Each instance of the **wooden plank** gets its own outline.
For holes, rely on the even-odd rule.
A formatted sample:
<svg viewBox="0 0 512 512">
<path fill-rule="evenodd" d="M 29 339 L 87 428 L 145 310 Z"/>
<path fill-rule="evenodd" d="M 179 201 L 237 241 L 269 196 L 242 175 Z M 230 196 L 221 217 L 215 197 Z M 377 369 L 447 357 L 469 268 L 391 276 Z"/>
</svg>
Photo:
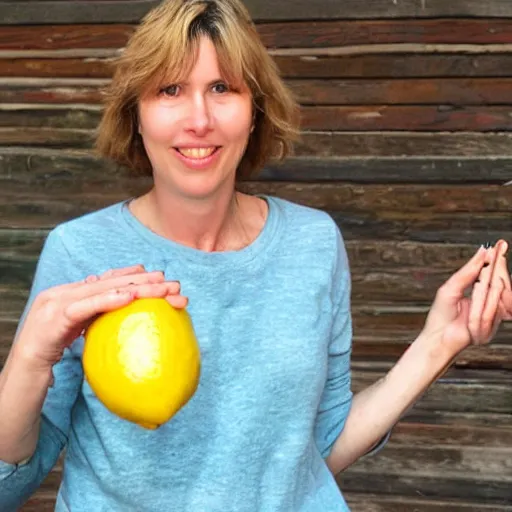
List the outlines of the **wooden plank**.
<svg viewBox="0 0 512 512">
<path fill-rule="evenodd" d="M 462 497 L 468 502 L 475 503 L 483 502 L 490 506 L 502 507 L 507 506 L 506 510 L 510 510 L 510 482 L 492 482 L 470 480 L 463 478 L 437 478 L 433 476 L 426 476 L 407 473 L 403 475 L 385 474 L 375 474 L 349 469 L 337 476 L 338 486 L 347 493 L 354 492 L 362 493 L 370 491 L 373 493 L 417 498 L 419 496 L 434 500 L 450 500 Z M 440 474 L 444 473 L 441 465 L 438 470 Z M 445 508 L 446 512 L 452 512 L 452 508 Z"/>
<path fill-rule="evenodd" d="M 450 499 L 448 500 L 430 499 L 418 497 L 407 497 L 379 494 L 372 494 L 365 492 L 358 493 L 350 492 L 343 492 L 345 498 L 352 512 L 463 512 L 510 512 L 510 506 L 506 504 L 488 504 L 482 501 L 474 502 L 462 501 Z"/>
<path fill-rule="evenodd" d="M 6 58 L 0 59 L 0 77 L 30 77 L 53 78 L 110 78 L 112 75 L 112 63 L 113 59 L 105 58 L 99 58 L 85 57 L 83 58 L 57 59 L 53 58 L 26 59 Z"/>
<path fill-rule="evenodd" d="M 464 132 L 460 133 L 386 132 L 303 132 L 302 139 L 295 147 L 295 156 L 329 158 L 320 170 L 318 159 L 294 159 L 279 178 L 280 174 L 276 167 L 276 175 L 271 179 L 288 179 L 284 176 L 289 175 L 289 181 L 294 181 L 307 171 L 308 166 L 315 166 L 315 180 L 325 179 L 329 169 L 333 170 L 332 177 L 336 175 L 335 169 L 341 166 L 358 165 L 354 159 L 343 160 L 338 157 L 368 156 L 377 157 L 422 157 L 407 160 L 408 165 L 412 166 L 410 174 L 416 174 L 413 170 L 423 158 L 427 157 L 433 174 L 437 166 L 443 166 L 442 159 L 432 157 L 473 157 L 469 159 L 461 158 L 454 159 L 458 163 L 451 169 L 444 168 L 435 179 L 450 181 L 458 175 L 457 167 L 465 168 L 460 175 L 471 182 L 482 173 L 477 170 L 486 167 L 487 157 L 500 158 L 512 155 L 512 133 L 482 133 Z M 394 174 L 391 167 L 400 168 L 400 159 L 396 158 L 386 173 L 392 181 Z M 345 180 L 350 179 L 349 175 L 355 176 L 353 169 L 338 179 Z M 509 170 L 500 177 L 501 181 L 507 181 L 511 174 Z M 495 167 L 507 166 L 506 160 L 501 160 Z M 473 160 L 476 168 L 467 169 L 466 166 Z M 293 173 L 293 166 L 298 166 L 297 177 Z M 401 180 L 407 180 L 407 174 L 402 172 Z M 386 166 L 382 160 L 377 166 Z M 425 169 L 430 166 L 424 161 Z M 485 173 L 488 178 L 492 177 L 489 173 Z M 446 160 L 445 164 L 454 160 Z M 334 161 L 331 157 L 337 157 Z"/>
<path fill-rule="evenodd" d="M 461 16 L 451 19 L 393 19 L 331 20 L 309 22 L 291 21 L 291 9 L 285 23 L 258 23 L 256 27 L 264 45 L 270 48 L 316 48 L 404 43 L 411 44 L 512 44 L 512 20 L 503 18 L 465 19 Z M 117 22 L 113 24 L 96 24 L 13 26 L 6 25 L 0 26 L 0 50 L 66 50 L 74 48 L 120 48 L 124 47 L 136 26 Z"/>
<path fill-rule="evenodd" d="M 333 56 L 311 55 L 277 55 L 273 57 L 280 70 L 281 75 L 286 78 L 377 78 L 400 77 L 407 78 L 442 77 L 508 77 L 512 68 L 512 55 L 505 53 L 496 54 L 488 53 L 471 55 L 462 53 L 446 54 L 419 54 L 402 52 L 394 54 L 370 54 Z M 61 67 L 56 64 L 52 73 L 56 75 Z M 53 66 L 50 61 L 48 66 Z M 88 67 L 86 72 L 90 73 Z"/>
<path fill-rule="evenodd" d="M 60 103 L 91 104 L 98 104 L 102 102 L 101 88 L 97 86 L 78 86 L 80 87 L 62 85 L 60 86 L 19 86 L 12 83 L 0 83 L 0 103 L 7 103 L 22 104 L 39 103 L 45 104 Z"/>
<path fill-rule="evenodd" d="M 493 370 L 467 370 L 452 368 L 427 391 L 418 401 L 415 407 L 417 410 L 430 411 L 441 411 L 467 413 L 491 413 L 508 415 L 512 421 L 512 416 L 510 408 L 510 387 L 512 383 L 512 376 L 510 372 Z M 374 383 L 388 371 L 391 365 L 383 366 L 382 372 L 373 370 L 369 371 L 367 363 L 361 363 L 363 370 L 358 367 L 357 362 L 353 362 L 352 366 L 353 374 L 353 388 L 356 393 Z"/>
<path fill-rule="evenodd" d="M 475 131 L 479 132 L 492 131 L 510 131 L 512 127 L 512 109 L 508 107 L 488 107 L 416 106 L 375 106 L 347 107 L 307 106 L 302 108 L 302 128 L 310 130 L 355 131 L 378 131 L 382 130 L 391 131 L 397 130 L 404 131 Z"/>
<path fill-rule="evenodd" d="M 94 130 L 50 128 L 15 128 L 4 127 L 0 129 L 0 147 L 6 146 L 12 148 L 16 146 L 24 146 L 48 148 L 52 148 L 91 149 L 94 142 Z"/>
<path fill-rule="evenodd" d="M 474 105 L 512 105 L 512 78 L 468 78 L 448 79 L 440 79 L 387 80 L 381 79 L 319 80 L 310 80 L 300 79 L 287 81 L 287 85 L 291 88 L 300 103 L 304 105 L 435 105 L 449 104 L 453 109 L 457 106 Z M 0 100 L 3 93 L 0 88 Z"/>
<path fill-rule="evenodd" d="M 76 48 L 84 49 L 89 48 L 101 49 L 106 48 L 123 48 L 134 30 L 135 26 L 120 23 L 116 21 L 113 25 L 102 22 L 98 24 L 92 23 L 68 25 L 52 25 L 14 26 L 4 25 L 0 26 L 0 50 L 66 50 Z M 82 7 L 75 4 L 75 9 Z"/>
<path fill-rule="evenodd" d="M 474 447 L 458 446 L 440 448 L 436 446 L 431 447 L 415 446 L 397 446 L 390 442 L 378 457 L 363 458 L 351 467 L 347 473 L 355 473 L 393 475 L 399 478 L 404 475 L 437 479 L 441 468 L 444 480 L 459 479 L 466 482 L 477 484 L 481 482 L 490 485 L 495 483 L 512 485 L 512 476 L 510 472 L 509 460 L 512 455 L 512 447 L 495 449 L 479 446 Z M 343 474 L 340 481 L 344 480 Z"/>
<path fill-rule="evenodd" d="M 276 2 L 270 3 L 260 0 L 246 0 L 245 3 L 253 19 L 257 21 L 341 19 L 418 18 L 432 18 L 457 16 L 464 17 L 512 17 L 512 7 L 507 0 L 490 0 L 484 3 L 477 0 L 453 0 L 448 3 L 443 0 L 431 0 L 427 2 L 420 0 L 405 0 L 391 4 L 384 0 L 369 0 L 361 4 L 358 0 L 345 0 L 341 2 L 333 0 L 323 0 L 313 5 L 308 0 L 290 0 L 285 3 Z M 0 18 L 5 25 L 81 23 L 136 23 L 147 13 L 150 8 L 158 4 L 158 0 L 136 0 L 124 1 L 100 0 L 76 0 L 72 3 L 57 1 L 22 2 L 10 0 L 0 2 Z"/>
<path fill-rule="evenodd" d="M 430 448 L 455 447 L 479 447 L 483 446 L 488 447 L 492 450 L 502 449 L 507 450 L 512 450 L 512 428 L 497 428 L 477 426 L 459 425 L 455 424 L 449 425 L 426 425 L 418 423 L 402 421 L 394 427 L 391 435 L 390 442 L 393 446 L 413 446 Z"/>
<path fill-rule="evenodd" d="M 453 109 L 460 106 L 512 105 L 512 78 L 464 78 L 448 79 L 435 79 L 393 80 L 377 79 L 322 80 L 300 79 L 287 80 L 287 84 L 302 105 L 439 105 L 448 104 Z M 107 85 L 108 81 L 79 78 L 57 79 L 5 78 L 0 80 L 0 103 L 84 103 L 99 104 L 102 100 L 101 90 Z"/>
<path fill-rule="evenodd" d="M 408 156 L 393 158 L 371 156 L 371 145 L 367 154 L 360 157 L 312 158 L 289 158 L 284 163 L 267 165 L 258 176 L 258 180 L 305 182 L 322 182 L 341 181 L 359 183 L 467 183 L 503 184 L 510 180 L 511 172 L 511 163 L 509 158 L 462 158 L 412 157 Z M 359 146 L 348 148 L 339 144 L 340 151 L 357 151 Z M 373 138 L 367 133 L 361 133 L 361 141 L 366 137 Z M 386 149 L 391 152 L 399 147 L 391 145 Z M 361 152 L 365 151 L 364 143 L 359 148 Z"/>
<path fill-rule="evenodd" d="M 431 54 L 398 53 L 373 55 L 369 54 L 333 56 L 293 55 L 275 55 L 274 60 L 277 64 L 283 77 L 288 79 L 295 78 L 390 78 L 465 77 L 509 77 L 512 66 L 512 55 L 505 53 L 496 54 L 488 53 L 474 55 L 461 53 L 447 54 Z M 0 77 L 12 77 L 73 78 L 111 78 L 113 58 L 90 57 L 60 58 L 29 57 L 21 58 L 3 58 L 0 51 Z"/>
<path fill-rule="evenodd" d="M 101 115 L 101 108 L 91 105 L 87 106 L 79 105 L 53 105 L 50 107 L 42 105 L 0 105 L 0 127 L 7 127 L 20 126 L 30 128 L 43 128 L 47 127 L 60 128 L 85 129 L 95 129 L 99 122 Z"/>
<path fill-rule="evenodd" d="M 361 21 L 340 20 L 336 21 L 292 22 L 288 20 L 283 23 L 259 24 L 257 28 L 264 44 L 269 48 L 315 48 L 394 44 L 508 44 L 512 42 L 512 19 L 464 19 L 461 11 L 457 18 L 429 20 L 421 19 L 389 19 L 369 20 L 374 16 L 367 16 Z M 346 0 L 338 4 L 343 7 Z"/>
</svg>

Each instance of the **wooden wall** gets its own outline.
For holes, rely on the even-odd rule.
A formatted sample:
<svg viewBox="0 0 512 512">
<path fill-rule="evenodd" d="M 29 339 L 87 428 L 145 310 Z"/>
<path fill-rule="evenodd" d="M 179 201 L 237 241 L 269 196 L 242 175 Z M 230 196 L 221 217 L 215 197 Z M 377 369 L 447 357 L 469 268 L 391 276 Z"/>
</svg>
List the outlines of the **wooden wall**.
<svg viewBox="0 0 512 512">
<path fill-rule="evenodd" d="M 243 185 L 249 191 L 268 192 L 330 211 L 345 233 L 353 271 L 355 336 L 353 366 L 356 391 L 383 375 L 418 332 L 437 287 L 485 241 L 503 237 L 512 241 L 512 188 L 505 186 L 512 174 L 512 1 L 500 0 L 246 0 L 263 39 L 302 104 L 304 138 L 295 156 L 280 166 L 269 166 L 258 180 Z M 28 288 L 45 232 L 59 222 L 103 206 L 141 190 L 142 184 L 119 177 L 114 167 L 95 158 L 90 151 L 92 132 L 100 117 L 99 88 L 110 79 L 110 64 L 133 29 L 133 25 L 155 2 L 142 0 L 36 1 L 0 1 L 0 143 L 0 364 L 5 359 Z M 395 429 L 391 441 L 377 456 L 362 460 L 339 476 L 339 483 L 355 512 L 449 511 L 476 512 L 512 510 L 512 330 L 510 324 L 501 329 L 494 346 L 468 350 Z M 58 467 L 23 511 L 51 511 L 60 473 Z"/>
</svg>

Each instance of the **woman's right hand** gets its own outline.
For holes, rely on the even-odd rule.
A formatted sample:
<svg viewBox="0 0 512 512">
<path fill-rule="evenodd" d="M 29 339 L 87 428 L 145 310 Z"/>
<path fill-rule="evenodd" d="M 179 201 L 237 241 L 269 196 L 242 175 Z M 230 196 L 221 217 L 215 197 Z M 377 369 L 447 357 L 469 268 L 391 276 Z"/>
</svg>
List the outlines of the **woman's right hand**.
<svg viewBox="0 0 512 512">
<path fill-rule="evenodd" d="M 136 266 L 110 270 L 100 276 L 89 276 L 83 281 L 57 286 L 41 292 L 35 299 L 25 318 L 23 325 L 15 341 L 13 349 L 33 371 L 51 371 L 52 366 L 61 359 L 64 351 L 99 314 L 117 309 L 128 304 L 138 298 L 154 297 L 167 299 L 175 308 L 184 308 L 189 300 L 180 294 L 180 283 L 176 281 L 166 281 L 163 272 L 147 272 L 141 264 Z"/>
</svg>

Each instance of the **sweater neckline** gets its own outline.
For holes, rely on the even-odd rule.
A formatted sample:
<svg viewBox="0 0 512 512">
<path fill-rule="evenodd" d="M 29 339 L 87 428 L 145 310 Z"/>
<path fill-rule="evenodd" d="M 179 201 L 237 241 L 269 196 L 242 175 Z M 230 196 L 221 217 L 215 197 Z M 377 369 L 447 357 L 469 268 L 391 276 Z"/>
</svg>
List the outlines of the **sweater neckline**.
<svg viewBox="0 0 512 512">
<path fill-rule="evenodd" d="M 280 223 L 280 209 L 277 199 L 267 195 L 258 195 L 267 202 L 268 208 L 267 217 L 262 229 L 258 235 L 249 245 L 237 250 L 209 252 L 187 246 L 157 234 L 144 225 L 130 210 L 128 206 L 131 199 L 121 202 L 121 215 L 130 228 L 152 245 L 156 249 L 174 258 L 178 258 L 198 266 L 209 266 L 221 267 L 225 265 L 228 269 L 234 266 L 239 266 L 266 259 L 274 242 L 277 240 Z"/>
</svg>

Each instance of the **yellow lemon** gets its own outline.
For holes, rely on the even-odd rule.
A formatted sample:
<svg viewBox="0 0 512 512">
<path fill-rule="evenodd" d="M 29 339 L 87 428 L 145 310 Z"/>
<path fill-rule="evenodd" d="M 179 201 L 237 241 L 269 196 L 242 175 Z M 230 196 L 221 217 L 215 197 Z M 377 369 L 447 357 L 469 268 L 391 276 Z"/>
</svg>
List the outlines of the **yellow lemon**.
<svg viewBox="0 0 512 512">
<path fill-rule="evenodd" d="M 92 389 L 102 403 L 114 414 L 148 429 L 155 429 L 168 420 L 187 403 L 197 389 L 200 371 L 200 352 L 190 317 L 185 309 L 175 309 L 165 299 L 150 298 L 136 300 L 126 306 L 99 316 L 86 331 L 83 358 L 84 373 Z"/>
</svg>

